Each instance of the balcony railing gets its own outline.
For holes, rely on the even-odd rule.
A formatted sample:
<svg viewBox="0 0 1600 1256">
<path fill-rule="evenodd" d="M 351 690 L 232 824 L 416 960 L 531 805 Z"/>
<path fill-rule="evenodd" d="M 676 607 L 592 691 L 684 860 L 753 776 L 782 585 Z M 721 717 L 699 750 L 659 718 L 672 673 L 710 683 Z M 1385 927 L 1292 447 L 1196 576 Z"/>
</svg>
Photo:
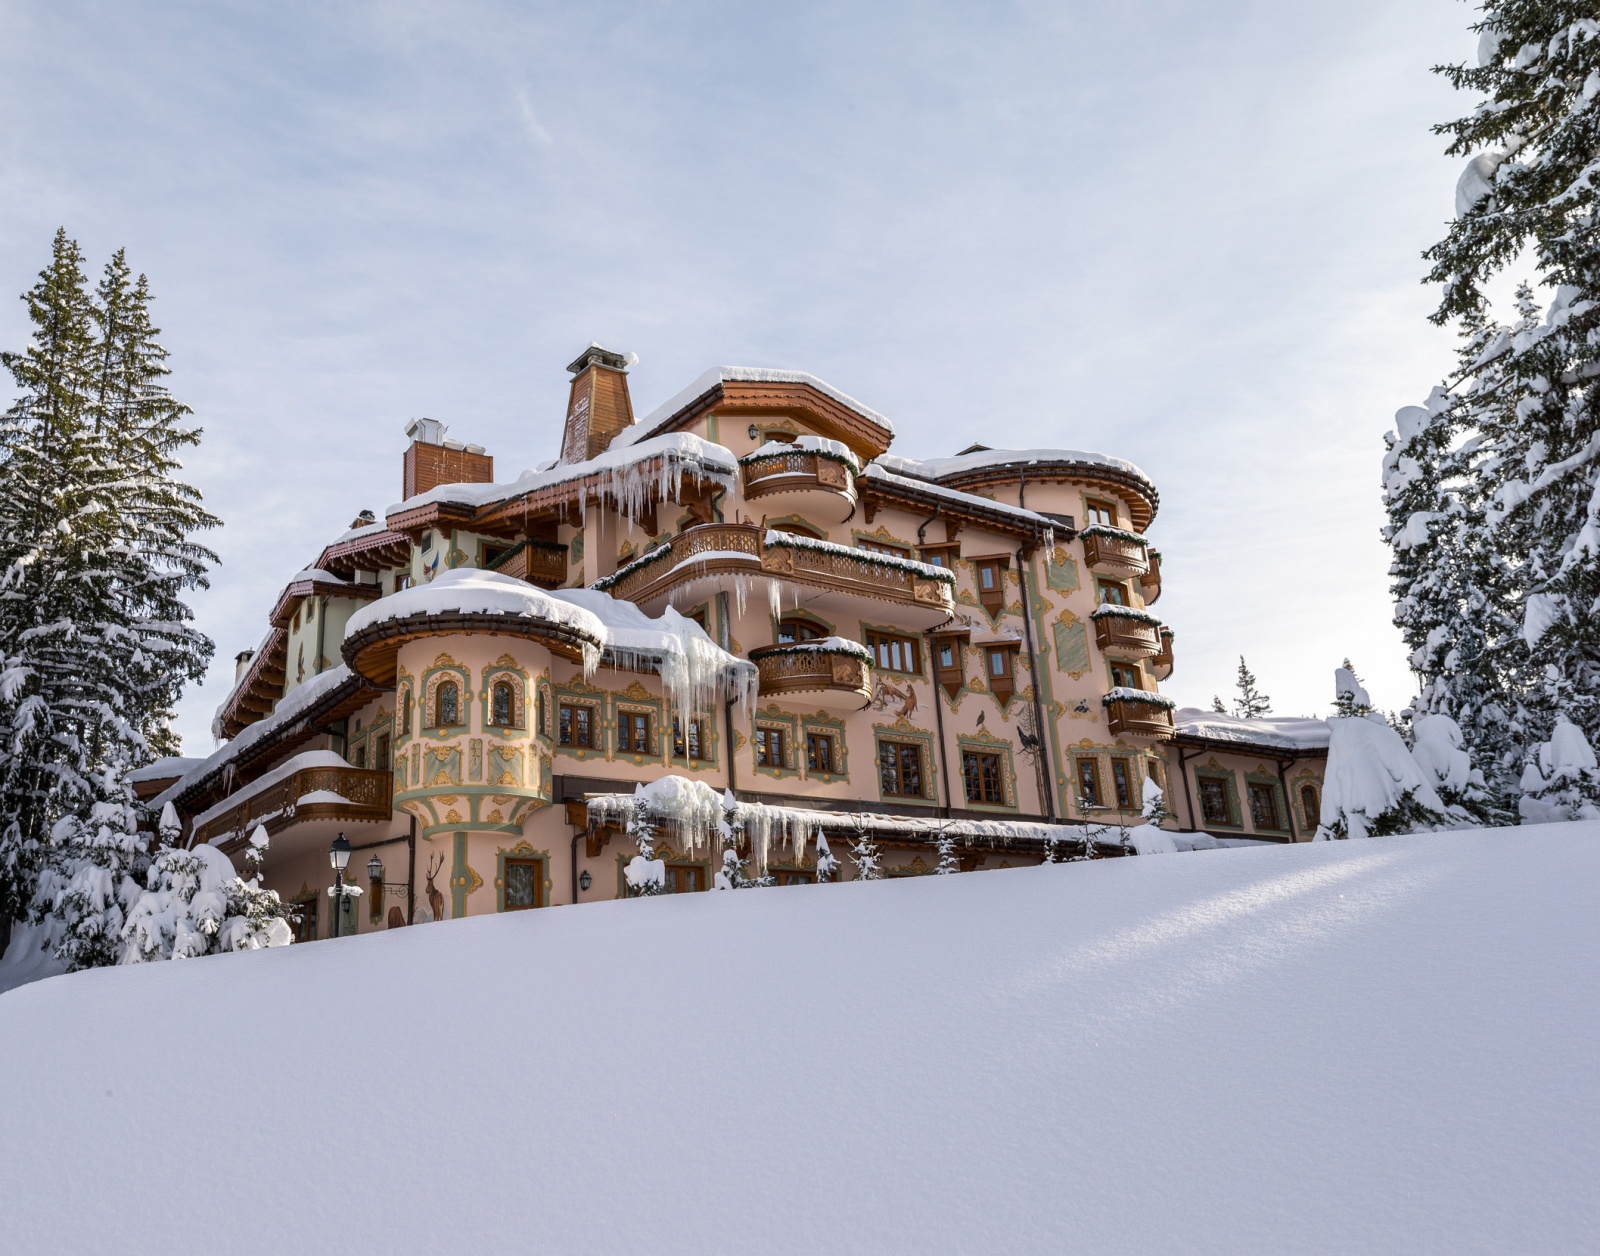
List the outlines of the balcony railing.
<svg viewBox="0 0 1600 1256">
<path fill-rule="evenodd" d="M 665 545 L 643 555 L 595 585 L 620 599 L 644 604 L 687 581 L 710 575 L 764 576 L 906 606 L 953 613 L 952 583 L 915 566 L 885 561 L 871 553 L 779 533 L 766 534 L 752 524 L 706 524 L 685 530 Z"/>
<path fill-rule="evenodd" d="M 1084 545 L 1086 560 L 1090 567 L 1108 570 L 1122 574 L 1143 577 L 1150 569 L 1148 546 L 1143 539 L 1121 530 L 1092 525 L 1080 534 Z"/>
<path fill-rule="evenodd" d="M 1139 657 L 1157 656 L 1161 648 L 1158 622 L 1133 615 L 1102 614 L 1090 615 L 1095 627 L 1097 644 L 1102 651 L 1112 650 L 1124 655 Z"/>
<path fill-rule="evenodd" d="M 274 835 L 293 823 L 317 819 L 336 819 L 348 821 L 385 821 L 391 817 L 392 776 L 388 771 L 339 767 L 308 767 L 248 797 L 195 829 L 194 844 L 245 837 L 260 824 Z M 327 795 L 338 795 L 337 801 Z"/>
<path fill-rule="evenodd" d="M 554 588 L 566 582 L 567 576 L 567 547 L 558 543 L 541 541 L 524 541 L 494 562 L 492 570 L 537 585 Z"/>
<path fill-rule="evenodd" d="M 1104 703 L 1111 735 L 1124 734 L 1165 739 L 1174 736 L 1174 721 L 1171 707 L 1130 699 L 1112 699 Z"/>
<path fill-rule="evenodd" d="M 751 650 L 749 656 L 758 668 L 761 697 L 806 692 L 820 692 L 841 698 L 853 706 L 858 698 L 863 707 L 871 698 L 870 670 L 867 660 L 855 654 L 809 647 L 802 644 L 766 646 Z"/>
<path fill-rule="evenodd" d="M 1173 646 L 1174 634 L 1170 628 L 1163 626 L 1159 630 L 1160 646 L 1159 651 L 1150 660 L 1150 664 L 1156 675 L 1157 680 L 1165 682 L 1171 675 L 1175 665 Z"/>
<path fill-rule="evenodd" d="M 847 494 L 852 492 L 853 482 L 849 468 L 843 463 L 808 450 L 790 450 L 743 461 L 744 495 L 748 500 L 776 492 L 815 489 Z"/>
</svg>

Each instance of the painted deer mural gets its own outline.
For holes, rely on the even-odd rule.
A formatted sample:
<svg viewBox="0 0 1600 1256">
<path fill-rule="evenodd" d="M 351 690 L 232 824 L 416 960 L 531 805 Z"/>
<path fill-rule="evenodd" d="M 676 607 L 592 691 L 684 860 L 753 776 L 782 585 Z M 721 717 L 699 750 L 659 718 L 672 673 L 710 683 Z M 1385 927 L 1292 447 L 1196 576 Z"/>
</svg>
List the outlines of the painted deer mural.
<svg viewBox="0 0 1600 1256">
<path fill-rule="evenodd" d="M 435 921 L 444 919 L 444 897 L 434 884 L 434 877 L 443 868 L 444 860 L 441 853 L 436 866 L 431 856 L 426 873 L 426 895 L 431 915 Z"/>
</svg>

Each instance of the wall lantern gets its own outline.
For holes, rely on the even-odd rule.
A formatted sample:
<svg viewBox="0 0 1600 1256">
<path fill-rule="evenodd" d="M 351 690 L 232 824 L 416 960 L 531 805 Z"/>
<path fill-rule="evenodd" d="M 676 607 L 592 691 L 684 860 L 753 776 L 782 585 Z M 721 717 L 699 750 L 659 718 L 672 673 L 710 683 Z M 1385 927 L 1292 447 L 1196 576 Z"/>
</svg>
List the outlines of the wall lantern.
<svg viewBox="0 0 1600 1256">
<path fill-rule="evenodd" d="M 375 853 L 366 866 L 370 883 L 369 902 L 369 921 L 375 925 L 382 921 L 383 900 L 383 885 L 384 867 L 379 857 Z"/>
<path fill-rule="evenodd" d="M 579 879 L 579 885 L 581 890 L 586 892 L 590 889 L 593 879 L 588 869 L 581 872 Z"/>
<path fill-rule="evenodd" d="M 760 435 L 759 428 L 753 424 L 748 427 L 748 435 L 751 440 L 758 440 Z"/>
<path fill-rule="evenodd" d="M 379 882 L 383 881 L 384 866 L 379 857 L 375 854 L 369 861 L 367 865 L 367 872 L 369 879 L 374 882 Z"/>
</svg>

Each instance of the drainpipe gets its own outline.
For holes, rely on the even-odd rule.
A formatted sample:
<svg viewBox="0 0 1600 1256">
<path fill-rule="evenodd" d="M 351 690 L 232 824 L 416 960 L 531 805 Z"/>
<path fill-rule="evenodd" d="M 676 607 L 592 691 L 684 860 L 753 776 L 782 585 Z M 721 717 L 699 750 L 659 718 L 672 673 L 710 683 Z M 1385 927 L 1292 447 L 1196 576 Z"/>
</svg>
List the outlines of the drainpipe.
<svg viewBox="0 0 1600 1256">
<path fill-rule="evenodd" d="M 935 654 L 936 642 L 933 634 L 954 620 L 953 615 L 943 623 L 923 633 L 928 652 L 929 672 L 931 683 L 931 696 L 935 711 L 941 770 L 943 779 L 944 813 L 947 818 L 952 816 L 951 789 L 947 747 L 940 698 L 941 688 L 937 680 L 937 663 Z M 918 536 L 920 545 L 924 531 L 919 527 Z"/>
<path fill-rule="evenodd" d="M 407 839 L 408 849 L 407 910 L 407 925 L 414 923 L 417 819 L 411 814 Z"/>
<path fill-rule="evenodd" d="M 1018 573 L 1021 590 L 1026 643 L 1030 659 L 1032 700 L 1039 750 L 1036 762 L 1040 779 L 1039 784 L 1049 823 L 1056 823 L 1053 789 L 1048 779 L 1054 771 L 1046 766 L 1046 726 L 1039 694 L 1041 686 L 1041 671 L 1032 627 L 1031 596 L 1024 550 L 1020 546 L 1017 555 Z"/>
<path fill-rule="evenodd" d="M 318 618 L 317 651 L 315 663 L 314 674 L 320 674 L 324 655 L 327 597 L 317 598 L 318 606 Z"/>
<path fill-rule="evenodd" d="M 917 533 L 918 544 L 919 550 L 925 545 L 925 533 L 927 526 L 939 518 L 942 510 L 942 503 L 937 505 L 932 515 L 931 515 L 918 526 Z"/>
<path fill-rule="evenodd" d="M 1186 767 L 1188 759 L 1186 752 L 1180 746 L 1178 750 L 1179 768 L 1179 774 L 1182 781 L 1185 801 L 1189 823 L 1188 828 L 1180 831 L 1193 832 L 1197 831 L 1196 818 Z M 1202 752 L 1196 750 L 1196 755 Z"/>
<path fill-rule="evenodd" d="M 735 738 L 732 711 L 735 702 L 730 699 L 725 704 L 725 720 L 727 776 L 727 790 L 737 797 L 735 762 Z M 731 646 L 731 628 L 729 622 L 729 596 L 724 592 L 717 595 L 718 643 L 725 652 Z"/>
<path fill-rule="evenodd" d="M 573 905 L 577 905 L 579 891 L 577 861 L 577 845 L 581 837 L 586 836 L 582 831 L 574 834 L 571 843 L 571 857 L 570 861 L 571 881 L 571 896 Z"/>
<path fill-rule="evenodd" d="M 1294 802 L 1290 792 L 1285 772 L 1285 761 L 1280 759 L 1276 761 L 1278 775 L 1287 812 L 1288 828 L 1291 842 L 1298 842 L 1295 819 Z M 1295 761 L 1291 759 L 1287 761 L 1291 764 Z"/>
</svg>

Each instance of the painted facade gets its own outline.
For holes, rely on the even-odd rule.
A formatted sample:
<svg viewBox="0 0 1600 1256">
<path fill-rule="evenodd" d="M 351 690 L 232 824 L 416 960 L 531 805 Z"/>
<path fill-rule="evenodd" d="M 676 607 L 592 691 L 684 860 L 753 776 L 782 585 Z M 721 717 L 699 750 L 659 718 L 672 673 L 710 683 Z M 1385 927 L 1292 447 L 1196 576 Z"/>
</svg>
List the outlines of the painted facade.
<svg viewBox="0 0 1600 1256">
<path fill-rule="evenodd" d="M 963 868 L 1014 867 L 1044 858 L 1043 827 L 1136 821 L 1148 779 L 1164 789 L 1175 827 L 1302 841 L 1301 787 L 1321 788 L 1320 759 L 1186 738 L 1159 686 L 1174 669 L 1173 636 L 1153 608 L 1161 593 L 1160 556 L 1146 539 L 1160 496 L 1141 470 L 1117 458 L 1068 450 L 995 451 L 978 446 L 952 458 L 924 462 L 892 456 L 893 427 L 879 414 L 801 372 L 714 370 L 643 421 L 634 422 L 624 359 L 594 346 L 576 361 L 558 463 L 498 484 L 487 452 L 445 440 L 441 425 L 422 419 L 409 427 L 402 500 L 379 519 L 366 513 L 284 588 L 261 646 L 240 656 L 235 687 L 216 716 L 223 748 L 166 788 L 195 840 L 234 850 L 258 822 L 273 835 L 265 883 L 305 907 L 305 938 L 330 932 L 328 843 L 341 831 L 356 849 L 349 876 L 369 892 L 345 915 L 339 931 L 620 896 L 632 847 L 614 827 L 591 823 L 585 801 L 677 773 L 754 803 L 880 819 L 889 874 L 931 871 L 934 828 L 959 832 Z M 420 597 L 445 571 L 491 571 L 503 587 L 635 608 L 655 624 L 671 607 L 759 681 L 754 700 L 684 708 L 648 658 L 613 644 L 602 649 L 533 609 L 515 614 L 460 610 Z M 666 836 L 660 849 L 672 891 L 707 889 L 721 854 Z M 782 883 L 815 879 L 816 843 L 773 851 L 769 872 Z M 1232 827 L 1202 821 L 1203 796 L 1233 798 Z M 1275 820 L 1250 790 L 1264 783 L 1280 791 Z M 434 609 L 383 619 L 406 598 Z"/>
</svg>

